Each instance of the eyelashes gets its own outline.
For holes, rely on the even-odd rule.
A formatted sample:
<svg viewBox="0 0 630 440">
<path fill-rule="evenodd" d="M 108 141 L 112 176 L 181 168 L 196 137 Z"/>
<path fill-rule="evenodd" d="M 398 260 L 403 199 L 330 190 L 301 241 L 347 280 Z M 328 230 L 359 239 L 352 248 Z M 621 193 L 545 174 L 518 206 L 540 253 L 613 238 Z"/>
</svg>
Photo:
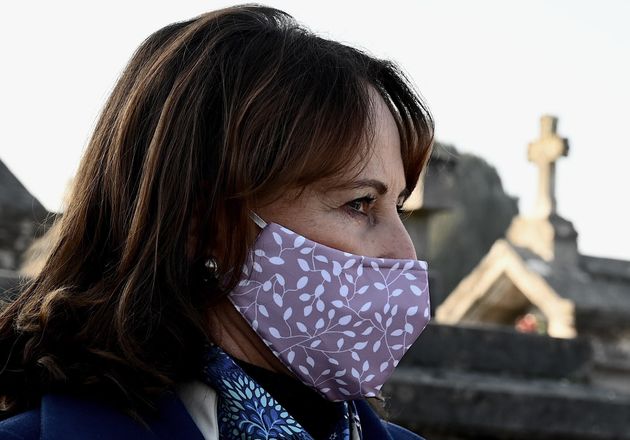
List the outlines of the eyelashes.
<svg viewBox="0 0 630 440">
<path fill-rule="evenodd" d="M 367 212 L 360 211 L 364 204 L 367 204 L 369 210 L 373 204 L 375 202 L 376 198 L 370 195 L 369 195 L 353 200 L 347 205 L 358 214 L 367 215 Z"/>
<path fill-rule="evenodd" d="M 358 216 L 367 216 L 373 205 L 376 200 L 376 197 L 372 195 L 366 195 L 366 196 L 352 200 L 346 204 L 351 215 Z M 403 204 L 398 204 L 396 208 L 398 215 L 403 219 L 408 217 L 409 211 L 403 210 Z M 364 205 L 367 205 L 367 209 L 363 210 Z"/>
</svg>

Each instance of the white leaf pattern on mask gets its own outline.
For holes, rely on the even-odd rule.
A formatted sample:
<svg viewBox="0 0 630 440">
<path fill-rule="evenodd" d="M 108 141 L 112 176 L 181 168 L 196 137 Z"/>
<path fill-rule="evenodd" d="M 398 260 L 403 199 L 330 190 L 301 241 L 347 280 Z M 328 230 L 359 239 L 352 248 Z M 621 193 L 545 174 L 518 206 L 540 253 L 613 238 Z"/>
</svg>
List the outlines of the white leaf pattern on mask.
<svg viewBox="0 0 630 440">
<path fill-rule="evenodd" d="M 405 352 L 427 325 L 430 316 L 429 305 L 427 265 L 423 261 L 374 258 L 351 254 L 319 244 L 271 222 L 261 232 L 243 270 L 243 279 L 229 296 L 231 301 L 275 354 L 305 383 L 315 388 L 331 400 L 346 400 L 363 396 L 368 397 L 377 395 L 383 383 Z M 404 312 L 398 315 L 399 306 Z"/>
</svg>

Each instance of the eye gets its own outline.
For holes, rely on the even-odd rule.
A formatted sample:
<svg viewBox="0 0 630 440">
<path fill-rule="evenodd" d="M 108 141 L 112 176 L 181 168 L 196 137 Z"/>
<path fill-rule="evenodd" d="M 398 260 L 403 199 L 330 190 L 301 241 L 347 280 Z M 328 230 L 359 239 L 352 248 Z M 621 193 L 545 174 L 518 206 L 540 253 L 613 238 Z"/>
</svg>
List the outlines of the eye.
<svg viewBox="0 0 630 440">
<path fill-rule="evenodd" d="M 347 203 L 349 210 L 352 215 L 367 215 L 368 211 L 375 201 L 375 197 L 371 196 L 372 195 L 368 195 L 363 197 L 353 200 Z"/>
</svg>

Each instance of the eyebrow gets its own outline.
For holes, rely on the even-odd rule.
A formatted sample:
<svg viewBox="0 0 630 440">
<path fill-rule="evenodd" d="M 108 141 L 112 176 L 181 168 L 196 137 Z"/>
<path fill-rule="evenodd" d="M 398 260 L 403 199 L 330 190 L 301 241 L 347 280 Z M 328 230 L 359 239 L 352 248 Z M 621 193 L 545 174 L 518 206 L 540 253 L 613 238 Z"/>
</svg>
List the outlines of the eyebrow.
<svg viewBox="0 0 630 440">
<path fill-rule="evenodd" d="M 374 179 L 359 179 L 351 182 L 340 185 L 338 188 L 343 189 L 359 189 L 369 187 L 375 189 L 379 195 L 383 195 L 388 192 L 389 189 L 387 185 L 381 181 Z M 402 197 L 406 200 L 410 196 L 410 191 L 406 188 L 399 194 L 398 198 Z"/>
</svg>

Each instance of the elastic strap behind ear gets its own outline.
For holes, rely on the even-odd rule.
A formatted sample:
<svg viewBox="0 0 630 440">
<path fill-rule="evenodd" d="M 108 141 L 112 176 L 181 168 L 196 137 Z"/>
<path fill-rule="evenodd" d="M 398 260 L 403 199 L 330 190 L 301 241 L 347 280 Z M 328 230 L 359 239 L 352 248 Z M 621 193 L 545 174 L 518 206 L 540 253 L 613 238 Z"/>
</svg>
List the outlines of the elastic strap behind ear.
<svg viewBox="0 0 630 440">
<path fill-rule="evenodd" d="M 267 225 L 267 224 L 262 218 L 252 211 L 250 211 L 250 216 L 255 223 L 261 228 L 265 228 Z"/>
</svg>

